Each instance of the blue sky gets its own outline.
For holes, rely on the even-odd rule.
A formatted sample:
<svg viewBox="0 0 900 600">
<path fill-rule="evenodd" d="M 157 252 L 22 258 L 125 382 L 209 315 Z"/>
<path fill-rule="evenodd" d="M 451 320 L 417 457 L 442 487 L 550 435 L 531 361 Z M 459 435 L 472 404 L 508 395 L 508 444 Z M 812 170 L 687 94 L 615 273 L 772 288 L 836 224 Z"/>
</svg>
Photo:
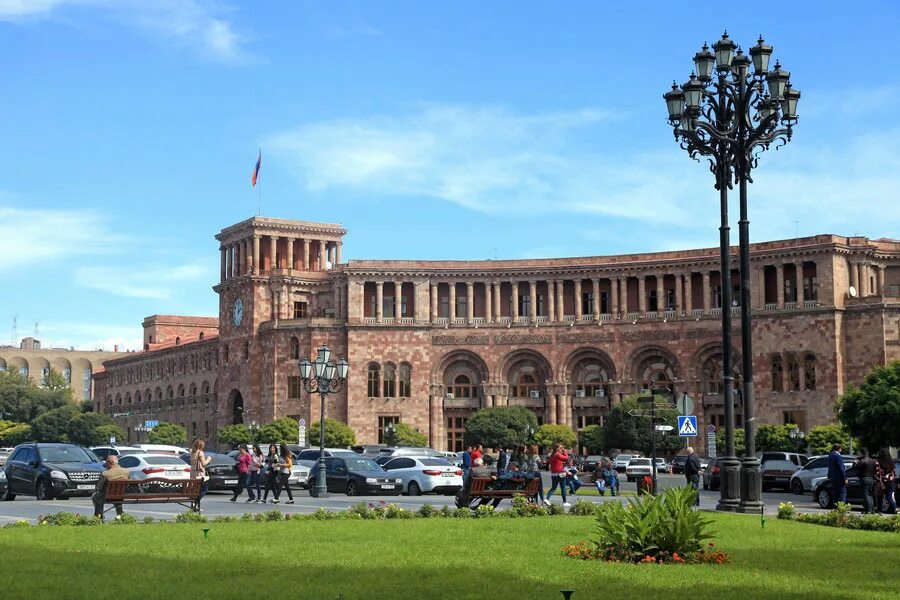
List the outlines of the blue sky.
<svg viewBox="0 0 900 600">
<path fill-rule="evenodd" d="M 724 28 L 745 48 L 762 32 L 803 94 L 794 142 L 764 157 L 751 187 L 751 234 L 755 241 L 821 233 L 900 237 L 900 78 L 894 42 L 900 27 L 900 10 L 895 2 L 868 2 L 862 11 L 841 2 L 795 2 L 788 18 L 781 3 L 764 10 L 697 10 L 689 16 L 670 2 L 398 2 L 167 0 L 0 0 L 0 164 L 6 165 L 0 177 L 0 341 L 7 343 L 12 315 L 18 315 L 20 336 L 31 334 L 37 321 L 45 344 L 84 347 L 139 347 L 142 317 L 157 313 L 215 315 L 218 229 L 255 214 L 257 195 L 248 182 L 258 147 L 262 147 L 261 200 L 264 215 L 342 223 L 349 231 L 344 248 L 345 258 L 514 258 L 611 254 L 717 245 L 718 199 L 706 167 L 691 161 L 673 141 L 661 95 L 674 79 L 685 81 L 700 44 L 717 39 Z"/>
</svg>

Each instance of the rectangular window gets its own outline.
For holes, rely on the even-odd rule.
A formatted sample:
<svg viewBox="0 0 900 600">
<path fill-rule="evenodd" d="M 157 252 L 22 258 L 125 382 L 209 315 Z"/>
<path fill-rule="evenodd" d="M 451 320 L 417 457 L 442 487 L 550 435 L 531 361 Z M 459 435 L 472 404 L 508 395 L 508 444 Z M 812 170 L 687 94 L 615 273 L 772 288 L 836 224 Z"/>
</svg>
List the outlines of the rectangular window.
<svg viewBox="0 0 900 600">
<path fill-rule="evenodd" d="M 307 318 L 307 302 L 295 301 L 293 304 L 294 319 L 298 319 Z"/>
<path fill-rule="evenodd" d="M 301 378 L 298 376 L 288 376 L 288 398 L 292 400 L 299 399 L 301 398 L 302 386 Z"/>
<path fill-rule="evenodd" d="M 458 294 L 456 298 L 456 317 L 467 317 L 467 299 L 466 295 L 462 295 Z"/>
<path fill-rule="evenodd" d="M 817 279 L 814 275 L 810 277 L 805 277 L 803 281 L 804 285 L 804 296 L 806 300 L 817 301 Z"/>
<path fill-rule="evenodd" d="M 670 311 L 675 311 L 675 293 L 673 289 L 665 290 L 665 310 Z"/>
<path fill-rule="evenodd" d="M 605 292 L 600 292 L 600 312 L 604 314 L 610 313 L 609 306 L 609 293 Z"/>
<path fill-rule="evenodd" d="M 519 295 L 519 317 L 530 315 L 530 295 Z"/>
<path fill-rule="evenodd" d="M 377 416 L 377 443 L 381 445 L 384 441 L 385 430 L 390 423 L 395 425 L 400 423 L 400 416 Z"/>
<path fill-rule="evenodd" d="M 83 368 L 82 385 L 82 400 L 89 400 L 91 397 L 91 387 L 92 383 L 91 374 L 91 368 Z"/>
<path fill-rule="evenodd" d="M 408 312 L 407 302 L 407 298 L 405 296 L 401 296 L 401 316 L 403 317 L 407 317 L 411 316 Z"/>
<path fill-rule="evenodd" d="M 722 308 L 722 301 L 721 286 L 717 285 L 712 287 L 713 298 L 712 296 L 713 304 L 713 308 Z"/>
<path fill-rule="evenodd" d="M 796 296 L 795 285 L 793 279 L 786 277 L 784 281 L 784 302 L 796 302 Z"/>
<path fill-rule="evenodd" d="M 446 441 L 446 450 L 456 452 L 464 450 L 464 440 L 466 417 L 455 417 L 451 416 L 447 418 Z"/>
<path fill-rule="evenodd" d="M 593 314 L 594 304 L 594 299 L 593 292 L 583 292 L 582 305 L 582 314 Z"/>
<path fill-rule="evenodd" d="M 382 309 L 382 315 L 385 317 L 394 317 L 394 312 L 395 300 L 394 296 L 383 296 Z"/>
<path fill-rule="evenodd" d="M 449 308 L 449 296 L 440 296 L 439 301 L 439 318 L 449 318 L 450 309 Z"/>
<path fill-rule="evenodd" d="M 657 297 L 656 290 L 654 289 L 649 291 L 648 296 L 648 312 L 655 312 L 658 310 L 657 305 Z"/>
<path fill-rule="evenodd" d="M 369 306 L 369 311 L 368 316 L 373 318 L 376 317 L 377 310 L 376 305 L 376 298 L 374 295 L 370 297 Z"/>
<path fill-rule="evenodd" d="M 540 316 L 547 316 L 546 305 L 544 299 L 544 295 L 538 294 L 536 297 L 536 314 Z"/>
</svg>

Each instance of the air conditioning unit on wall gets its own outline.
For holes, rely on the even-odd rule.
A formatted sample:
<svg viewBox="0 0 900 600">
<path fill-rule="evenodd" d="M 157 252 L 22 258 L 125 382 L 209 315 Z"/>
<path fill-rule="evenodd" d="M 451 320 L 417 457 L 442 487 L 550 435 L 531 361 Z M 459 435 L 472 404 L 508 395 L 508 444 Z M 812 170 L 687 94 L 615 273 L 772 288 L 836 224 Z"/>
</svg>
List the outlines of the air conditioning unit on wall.
<svg viewBox="0 0 900 600">
<path fill-rule="evenodd" d="M 454 399 L 454 394 L 450 392 L 446 393 L 446 398 L 447 400 L 451 400 Z"/>
<path fill-rule="evenodd" d="M 585 396 L 585 392 L 583 389 L 579 389 L 575 391 L 575 397 L 580 398 L 584 398 Z"/>
<path fill-rule="evenodd" d="M 601 389 L 597 389 L 599 390 L 596 390 L 594 396 L 600 398 L 605 397 L 605 390 Z"/>
<path fill-rule="evenodd" d="M 536 390 L 532 390 L 530 393 L 530 397 L 536 399 L 538 399 L 542 396 L 540 396 L 540 392 Z"/>
</svg>

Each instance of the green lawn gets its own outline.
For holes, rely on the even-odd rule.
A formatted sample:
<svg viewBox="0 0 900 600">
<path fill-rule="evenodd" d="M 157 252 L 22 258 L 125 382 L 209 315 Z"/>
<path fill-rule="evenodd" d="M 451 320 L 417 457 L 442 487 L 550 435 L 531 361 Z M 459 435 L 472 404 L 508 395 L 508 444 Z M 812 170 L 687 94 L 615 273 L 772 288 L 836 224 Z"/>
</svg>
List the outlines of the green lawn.
<svg viewBox="0 0 900 600">
<path fill-rule="evenodd" d="M 376 521 L 308 521 L 190 525 L 166 524 L 88 527 L 44 527 L 0 530 L 4 599 L 73 598 L 254 598 L 427 600 L 561 599 L 560 588 L 575 588 L 574 600 L 605 598 L 836 598 L 894 598 L 900 582 L 896 560 L 900 555 L 900 535 L 846 530 L 769 519 L 763 530 L 757 517 L 714 515 L 720 548 L 732 554 L 733 562 L 724 566 L 630 565 L 578 561 L 561 556 L 561 546 L 590 537 L 594 519 L 585 517 L 398 520 Z M 201 527 L 210 527 L 209 539 L 204 540 Z"/>
</svg>

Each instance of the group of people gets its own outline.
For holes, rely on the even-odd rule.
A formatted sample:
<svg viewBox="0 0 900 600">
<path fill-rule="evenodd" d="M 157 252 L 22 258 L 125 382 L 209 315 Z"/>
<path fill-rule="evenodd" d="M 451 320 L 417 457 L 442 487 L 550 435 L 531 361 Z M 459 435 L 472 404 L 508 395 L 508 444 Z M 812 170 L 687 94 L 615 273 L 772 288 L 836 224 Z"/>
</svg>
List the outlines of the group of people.
<svg viewBox="0 0 900 600">
<path fill-rule="evenodd" d="M 871 457 L 867 448 L 862 448 L 858 459 L 855 464 L 862 489 L 863 510 L 866 514 L 883 512 L 884 504 L 887 500 L 887 512 L 894 515 L 897 511 L 896 492 L 896 474 L 893 460 L 887 448 L 882 448 L 875 459 Z M 830 482 L 833 493 L 833 502 L 846 502 L 848 481 L 841 444 L 834 444 L 829 455 L 827 476 Z"/>
</svg>

